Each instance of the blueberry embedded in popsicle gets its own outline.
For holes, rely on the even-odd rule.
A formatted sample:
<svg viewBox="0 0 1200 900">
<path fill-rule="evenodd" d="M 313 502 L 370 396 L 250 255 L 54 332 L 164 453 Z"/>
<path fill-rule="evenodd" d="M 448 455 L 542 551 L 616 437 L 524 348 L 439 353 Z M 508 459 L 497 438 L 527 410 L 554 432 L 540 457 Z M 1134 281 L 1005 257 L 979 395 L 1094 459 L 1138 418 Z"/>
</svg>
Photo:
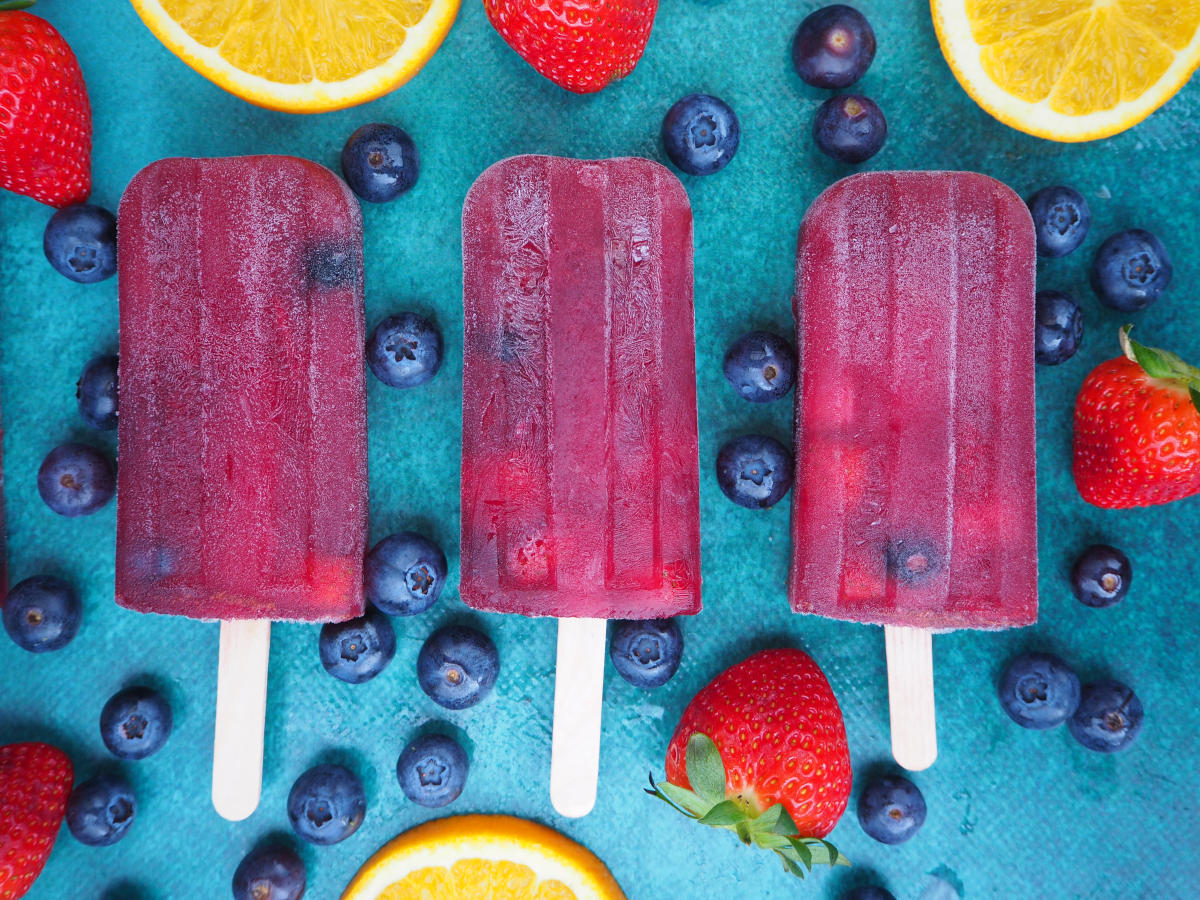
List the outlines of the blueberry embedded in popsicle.
<svg viewBox="0 0 1200 900">
<path fill-rule="evenodd" d="M 441 808 L 454 801 L 462 793 L 469 771 L 468 756 L 459 742 L 447 735 L 432 733 L 416 738 L 399 755 L 396 768 L 398 781 L 406 797 L 421 806 L 428 808 Z"/>
<path fill-rule="evenodd" d="M 411 532 L 401 532 L 382 539 L 371 549 L 366 558 L 364 572 L 366 598 L 383 612 L 393 616 L 406 616 L 418 614 L 431 608 L 440 597 L 447 573 L 446 558 L 440 547 L 424 536 Z"/>
<path fill-rule="evenodd" d="M 356 285 L 361 275 L 361 257 L 359 251 L 353 246 L 336 242 L 317 243 L 306 250 L 304 255 L 305 275 L 309 285 L 323 289 L 331 289 Z"/>
<path fill-rule="evenodd" d="M 801 79 L 813 87 L 838 89 L 847 87 L 863 76 L 873 61 L 876 49 L 875 34 L 867 19 L 858 10 L 843 4 L 836 4 L 814 11 L 802 21 L 795 34 L 791 50 L 793 64 Z"/>
<path fill-rule="evenodd" d="M 742 506 L 759 509 L 770 507 L 780 500 L 792 486 L 793 466 L 791 452 L 773 437 L 752 434 L 737 437 L 729 441 L 719 449 L 716 463 L 718 484 L 729 499 Z"/>
<path fill-rule="evenodd" d="M 452 625 L 436 630 L 423 644 L 417 659 L 418 680 L 423 691 L 435 702 L 448 709 L 464 709 L 475 705 L 490 693 L 495 684 L 499 669 L 499 660 L 495 645 L 487 635 L 471 627 Z"/>
<path fill-rule="evenodd" d="M 918 537 L 891 538 L 886 545 L 885 553 L 887 568 L 890 575 L 897 580 L 907 585 L 917 585 L 936 575 L 942 568 L 944 561 L 944 554 L 931 540 Z"/>
<path fill-rule="evenodd" d="M 367 361 L 371 370 L 379 380 L 390 386 L 400 388 L 414 387 L 428 382 L 440 368 L 442 357 L 442 342 L 440 333 L 432 323 L 416 313 L 405 312 L 385 318 L 374 330 L 367 341 Z"/>
</svg>

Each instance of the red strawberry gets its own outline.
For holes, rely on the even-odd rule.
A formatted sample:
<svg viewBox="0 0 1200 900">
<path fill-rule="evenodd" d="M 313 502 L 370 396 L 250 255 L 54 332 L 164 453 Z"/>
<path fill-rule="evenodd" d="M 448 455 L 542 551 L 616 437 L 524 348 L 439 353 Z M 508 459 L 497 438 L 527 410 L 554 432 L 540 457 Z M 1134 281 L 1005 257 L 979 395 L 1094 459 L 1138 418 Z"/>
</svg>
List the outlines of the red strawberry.
<svg viewBox="0 0 1200 900">
<path fill-rule="evenodd" d="M 1200 492 L 1200 371 L 1171 353 L 1144 346 L 1129 339 L 1127 325 L 1120 333 L 1125 356 L 1102 363 L 1089 374 L 1076 399 L 1074 423 L 1074 475 L 1077 488 L 1086 501 L 1104 508 L 1121 508 L 1168 503 Z"/>
<path fill-rule="evenodd" d="M 15 900 L 25 895 L 40 873 L 50 853 L 62 821 L 73 781 L 73 766 L 64 751 L 45 743 L 19 743 L 0 747 L 0 900 Z"/>
<path fill-rule="evenodd" d="M 833 828 L 846 808 L 851 788 L 851 769 L 842 714 L 827 679 L 809 655 L 797 649 L 764 650 L 723 672 L 695 696 L 685 710 L 667 749 L 666 780 L 648 791 L 704 824 L 733 830 L 743 842 L 776 851 L 789 871 L 801 877 L 815 863 L 848 864 L 833 846 L 822 840 Z"/>
<path fill-rule="evenodd" d="M 485 9 L 492 24 L 508 44 L 541 74 L 560 86 L 577 93 L 593 93 L 631 72 L 641 57 L 649 36 L 657 8 L 657 0 L 484 0 Z"/>
<path fill-rule="evenodd" d="M 85 201 L 90 193 L 91 116 L 85 85 L 76 58 L 58 32 L 47 21 L 22 11 L 4 11 L 0 7 L 0 187 L 22 194 L 57 208 Z"/>
</svg>

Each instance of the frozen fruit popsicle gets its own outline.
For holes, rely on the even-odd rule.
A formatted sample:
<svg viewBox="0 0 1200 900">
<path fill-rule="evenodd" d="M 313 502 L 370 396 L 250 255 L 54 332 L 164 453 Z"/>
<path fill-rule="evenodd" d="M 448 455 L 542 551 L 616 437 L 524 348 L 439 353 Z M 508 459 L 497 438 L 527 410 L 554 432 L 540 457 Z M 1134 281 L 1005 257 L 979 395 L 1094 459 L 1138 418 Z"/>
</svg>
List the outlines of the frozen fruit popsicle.
<svg viewBox="0 0 1200 900">
<path fill-rule="evenodd" d="M 1029 211 L 1013 190 L 983 175 L 963 172 L 882 172 L 854 175 L 828 188 L 805 214 L 800 233 L 794 306 L 803 379 L 796 410 L 796 480 L 790 598 L 794 610 L 886 626 L 894 749 L 901 764 L 922 769 L 935 755 L 929 632 L 960 628 L 996 629 L 1031 624 L 1037 618 L 1037 586 L 1033 336 L 1035 243 Z M 925 711 L 928 728 L 921 748 L 900 747 L 896 740 L 913 703 Z M 915 651 L 929 689 L 910 693 L 901 657 Z"/>
<path fill-rule="evenodd" d="M 269 620 L 338 621 L 363 614 L 362 563 L 366 533 L 366 474 L 362 233 L 358 205 L 342 182 L 322 166 L 292 157 L 261 156 L 229 159 L 165 159 L 135 175 L 121 201 L 119 217 L 120 315 L 120 403 L 116 599 L 133 610 L 223 620 L 213 801 L 219 804 L 223 738 L 242 745 L 254 739 L 225 715 L 264 702 Z M 262 719 L 258 722 L 260 773 Z"/>
<path fill-rule="evenodd" d="M 477 178 L 464 206 L 464 387 L 462 493 L 462 597 L 476 609 L 560 618 L 551 793 L 556 806 L 567 815 L 583 815 L 595 798 L 595 761 L 586 763 L 591 787 L 568 799 L 565 739 L 595 726 L 595 741 L 580 739 L 580 754 L 597 753 L 605 618 L 661 618 L 700 610 L 697 424 L 693 327 L 691 211 L 685 191 L 675 177 L 655 162 L 635 158 L 589 161 L 526 155 L 498 162 Z"/>
</svg>

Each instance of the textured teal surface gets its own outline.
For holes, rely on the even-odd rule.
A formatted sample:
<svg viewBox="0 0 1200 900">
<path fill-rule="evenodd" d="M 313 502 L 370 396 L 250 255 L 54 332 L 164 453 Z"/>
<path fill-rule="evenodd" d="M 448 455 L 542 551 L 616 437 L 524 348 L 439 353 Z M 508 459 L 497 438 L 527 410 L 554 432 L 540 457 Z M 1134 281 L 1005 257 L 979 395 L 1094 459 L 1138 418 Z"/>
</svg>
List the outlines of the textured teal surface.
<svg viewBox="0 0 1200 900">
<path fill-rule="evenodd" d="M 879 35 L 879 56 L 860 86 L 883 106 L 892 127 L 887 146 L 865 168 L 971 168 L 996 176 L 1024 194 L 1059 181 L 1081 189 L 1093 207 L 1093 232 L 1077 254 L 1041 265 L 1040 285 L 1078 292 L 1088 328 L 1078 357 L 1038 374 L 1041 619 L 1037 627 L 999 634 L 962 632 L 935 638 L 941 758 L 915 779 L 928 798 L 929 821 L 913 841 L 890 849 L 869 840 L 849 813 L 831 836 L 857 865 L 798 885 L 727 833 L 698 830 L 640 792 L 688 698 L 723 667 L 768 644 L 802 645 L 825 667 L 845 712 L 858 788 L 889 759 L 881 631 L 790 614 L 785 597 L 789 505 L 759 513 L 735 507 L 719 493 L 711 467 L 719 444 L 734 433 L 758 429 L 787 438 L 791 402 L 756 408 L 737 399 L 719 372 L 724 346 L 750 326 L 789 331 L 795 233 L 804 209 L 822 188 L 851 169 L 823 159 L 809 141 L 810 118 L 825 93 L 804 86 L 789 68 L 790 33 L 815 3 L 663 1 L 644 59 L 631 78 L 595 97 L 573 97 L 537 76 L 491 31 L 478 0 L 468 0 L 443 48 L 411 84 L 363 108 L 307 118 L 263 111 L 223 93 L 164 50 L 123 1 L 42 0 L 37 9 L 59 27 L 78 53 L 91 92 L 96 130 L 94 201 L 115 208 L 123 187 L 141 166 L 166 155 L 298 154 L 335 167 L 344 137 L 365 121 L 395 121 L 411 131 L 422 153 L 422 179 L 409 196 L 365 209 L 368 325 L 404 307 L 433 314 L 447 339 L 446 365 L 429 385 L 405 393 L 368 379 L 373 540 L 401 527 L 424 529 L 446 547 L 453 587 L 432 612 L 397 624 L 399 650 L 391 667 L 368 685 L 343 685 L 320 670 L 315 625 L 274 628 L 263 802 L 254 817 L 234 825 L 219 819 L 208 802 L 217 626 L 123 611 L 112 602 L 114 507 L 77 522 L 56 518 L 37 498 L 34 475 L 44 453 L 68 437 L 115 447 L 113 436 L 90 433 L 75 413 L 74 382 L 88 358 L 116 347 L 117 282 L 75 286 L 48 268 L 39 244 L 49 210 L 23 198 L 0 196 L 0 365 L 11 577 L 60 572 L 82 588 L 86 618 L 77 639 L 60 653 L 33 657 L 0 638 L 0 740 L 52 738 L 72 754 L 80 779 L 115 765 L 134 781 L 141 807 L 127 839 L 110 849 L 85 848 L 64 831 L 30 900 L 220 900 L 241 855 L 268 834 L 288 830 L 283 801 L 294 778 L 318 759 L 346 760 L 365 780 L 370 808 L 360 832 L 334 848 L 302 847 L 315 900 L 333 899 L 365 858 L 395 833 L 432 816 L 403 799 L 392 771 L 400 748 L 431 719 L 447 719 L 466 740 L 473 767 L 464 795 L 448 811 L 508 812 L 545 821 L 584 842 L 606 860 L 632 899 L 835 896 L 849 885 L 876 877 L 903 900 L 948 890 L 969 898 L 1191 898 L 1198 892 L 1197 611 L 1199 498 L 1152 510 L 1106 513 L 1081 502 L 1069 477 L 1071 400 L 1088 369 L 1116 352 L 1117 316 L 1101 309 L 1086 284 L 1087 260 L 1104 235 L 1134 224 L 1160 233 L 1175 258 L 1175 282 L 1163 301 L 1136 317 L 1141 338 L 1200 360 L 1194 286 L 1199 275 L 1200 85 L 1193 85 L 1140 127 L 1108 141 L 1069 147 L 1024 136 L 988 118 L 957 86 L 942 59 L 922 0 L 861 0 Z M 743 143 L 732 165 L 714 177 L 684 179 L 694 207 L 705 611 L 683 623 L 688 647 L 677 678 L 654 693 L 634 690 L 608 669 L 599 801 L 594 814 L 575 822 L 556 817 L 546 797 L 554 622 L 472 614 L 456 596 L 461 345 L 460 205 L 473 178 L 494 160 L 520 152 L 663 157 L 657 131 L 668 105 L 692 89 L 718 93 L 741 115 Z M 1084 679 L 1108 674 L 1133 684 L 1147 707 L 1141 741 L 1119 757 L 1088 754 L 1064 731 L 1025 733 L 1003 716 L 992 688 L 1006 659 L 1025 648 L 1053 649 L 1074 663 Z M 474 709 L 446 714 L 425 698 L 413 677 L 418 646 L 438 624 L 454 620 L 480 623 L 498 642 L 503 668 L 494 696 Z M 118 767 L 100 744 L 97 721 L 104 699 L 133 680 L 159 685 L 176 707 L 176 732 L 159 756 Z M 1136 570 L 1131 596 L 1113 610 L 1087 610 L 1070 596 L 1065 573 L 1075 552 L 1100 538 L 1125 548 Z"/>
</svg>

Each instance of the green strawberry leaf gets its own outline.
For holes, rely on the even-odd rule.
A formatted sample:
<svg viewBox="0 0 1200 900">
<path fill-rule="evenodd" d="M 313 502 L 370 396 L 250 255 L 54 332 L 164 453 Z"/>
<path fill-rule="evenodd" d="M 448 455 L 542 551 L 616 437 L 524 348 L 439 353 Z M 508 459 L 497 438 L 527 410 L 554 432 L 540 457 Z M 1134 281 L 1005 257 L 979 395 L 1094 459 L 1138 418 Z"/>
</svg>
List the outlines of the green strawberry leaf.
<svg viewBox="0 0 1200 900">
<path fill-rule="evenodd" d="M 810 848 L 802 838 L 790 837 L 787 840 L 792 850 L 807 869 L 811 870 L 813 863 L 813 854 Z"/>
<path fill-rule="evenodd" d="M 746 818 L 746 808 L 733 799 L 727 799 L 716 804 L 699 819 L 699 823 L 716 827 L 725 827 L 744 822 Z"/>
<path fill-rule="evenodd" d="M 0 0 L 0 11 L 10 11 L 24 9 L 33 5 L 36 0 Z"/>
<path fill-rule="evenodd" d="M 777 833 L 776 829 L 781 818 L 786 814 L 782 804 L 776 803 L 770 807 L 755 819 L 754 826 L 756 830 L 771 833 Z M 794 827 L 790 833 L 795 833 Z"/>
<path fill-rule="evenodd" d="M 664 781 L 656 785 L 654 790 L 647 790 L 646 793 L 656 796 L 675 808 L 680 812 L 693 818 L 700 818 L 708 812 L 712 805 L 704 801 L 693 792 L 669 782 Z"/>
<path fill-rule="evenodd" d="M 806 873 L 796 862 L 787 856 L 779 854 L 785 869 L 791 874 L 800 879 L 804 879 Z"/>
<path fill-rule="evenodd" d="M 1149 347 L 1141 344 L 1130 337 L 1133 325 L 1125 325 L 1120 331 L 1120 341 L 1124 355 L 1138 364 L 1149 377 L 1184 382 L 1189 385 L 1200 380 L 1200 370 L 1190 365 L 1176 354 L 1157 348 Z"/>
<path fill-rule="evenodd" d="M 786 849 L 790 846 L 788 837 L 781 835 L 763 832 L 755 832 L 753 836 L 753 840 L 756 845 L 765 849 L 773 850 L 777 851 Z"/>
<path fill-rule="evenodd" d="M 1195 382 L 1189 383 L 1189 394 L 1192 402 L 1197 411 L 1200 412 L 1200 385 Z"/>
<path fill-rule="evenodd" d="M 745 844 L 749 845 L 751 842 L 750 828 L 744 819 L 734 823 L 733 827 L 739 839 Z"/>
<path fill-rule="evenodd" d="M 716 745 L 707 735 L 698 732 L 690 737 L 687 744 L 685 762 L 688 779 L 694 792 L 713 805 L 717 804 L 725 799 L 726 776 L 725 769 Z"/>
<path fill-rule="evenodd" d="M 791 816 L 781 804 L 776 804 L 780 810 L 780 816 L 773 829 L 774 833 L 782 835 L 797 835 L 799 830 Z"/>
</svg>

